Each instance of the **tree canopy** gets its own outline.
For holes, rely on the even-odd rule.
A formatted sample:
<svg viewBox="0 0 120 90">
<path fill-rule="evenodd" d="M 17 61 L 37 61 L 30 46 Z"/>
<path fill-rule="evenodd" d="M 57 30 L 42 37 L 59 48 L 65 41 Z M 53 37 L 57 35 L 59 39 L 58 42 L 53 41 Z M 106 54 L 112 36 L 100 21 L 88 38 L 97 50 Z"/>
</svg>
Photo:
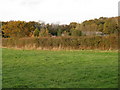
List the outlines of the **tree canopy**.
<svg viewBox="0 0 120 90">
<path fill-rule="evenodd" d="M 30 21 L 31 22 L 19 21 L 14 21 L 2 22 L 2 33 L 4 38 L 8 37 L 12 38 L 13 37 L 28 37 L 35 36 L 33 37 L 49 36 L 77 36 L 88 35 L 90 34 L 86 34 L 90 32 L 96 33 L 101 32 L 103 34 L 116 34 L 118 31 L 118 17 L 114 17 L 110 18 L 101 17 L 98 19 L 87 20 L 81 23 L 72 22 L 68 25 L 51 24 L 47 24 L 38 22 Z M 89 33 L 91 34 L 93 33 Z"/>
</svg>

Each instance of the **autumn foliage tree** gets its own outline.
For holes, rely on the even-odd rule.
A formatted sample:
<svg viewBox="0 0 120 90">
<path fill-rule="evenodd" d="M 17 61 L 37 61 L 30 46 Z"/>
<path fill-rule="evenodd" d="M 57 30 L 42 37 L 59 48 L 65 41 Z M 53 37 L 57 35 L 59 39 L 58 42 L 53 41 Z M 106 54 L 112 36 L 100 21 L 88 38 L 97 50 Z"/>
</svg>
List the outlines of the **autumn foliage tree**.
<svg viewBox="0 0 120 90">
<path fill-rule="evenodd" d="M 116 20 L 114 19 L 108 19 L 107 21 L 106 19 L 106 23 L 105 21 L 103 32 L 107 34 L 116 33 L 118 29 L 118 25 Z"/>
<path fill-rule="evenodd" d="M 99 33 L 99 32 L 103 34 L 101 35 L 107 34 L 105 35 L 116 34 L 118 31 L 118 17 L 114 17 L 110 18 L 101 17 L 98 19 L 87 20 L 81 23 L 72 22 L 68 25 L 51 24 L 47 24 L 40 22 L 28 21 L 30 22 L 20 21 L 16 21 L 2 22 L 2 36 L 5 38 L 20 37 L 18 38 L 25 37 L 30 37 L 34 36 L 36 37 L 41 36 L 39 37 L 46 36 L 44 37 L 51 36 L 75 36 L 88 35 L 84 33 L 88 33 L 91 32 L 95 33 L 95 32 Z"/>
<path fill-rule="evenodd" d="M 49 32 L 47 28 L 41 28 L 41 29 L 39 33 L 40 38 L 41 37 L 45 37 L 50 36 Z"/>
<path fill-rule="evenodd" d="M 4 36 L 9 37 L 29 37 L 31 33 L 35 30 L 34 24 L 31 24 L 34 22 L 17 21 L 12 21 L 8 22 L 2 26 L 2 30 L 4 34 Z"/>
<path fill-rule="evenodd" d="M 40 32 L 38 28 L 36 28 L 34 32 L 34 37 L 38 37 L 39 36 L 39 32 Z"/>
</svg>

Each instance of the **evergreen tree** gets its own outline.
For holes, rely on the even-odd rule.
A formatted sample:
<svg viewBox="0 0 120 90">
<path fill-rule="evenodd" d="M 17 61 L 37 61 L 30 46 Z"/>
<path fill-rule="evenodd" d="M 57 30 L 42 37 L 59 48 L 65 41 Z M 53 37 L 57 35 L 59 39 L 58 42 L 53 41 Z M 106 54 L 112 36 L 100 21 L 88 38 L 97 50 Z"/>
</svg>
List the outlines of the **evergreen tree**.
<svg viewBox="0 0 120 90">
<path fill-rule="evenodd" d="M 62 34 L 62 32 L 60 28 L 57 33 L 57 36 L 61 36 Z"/>
</svg>

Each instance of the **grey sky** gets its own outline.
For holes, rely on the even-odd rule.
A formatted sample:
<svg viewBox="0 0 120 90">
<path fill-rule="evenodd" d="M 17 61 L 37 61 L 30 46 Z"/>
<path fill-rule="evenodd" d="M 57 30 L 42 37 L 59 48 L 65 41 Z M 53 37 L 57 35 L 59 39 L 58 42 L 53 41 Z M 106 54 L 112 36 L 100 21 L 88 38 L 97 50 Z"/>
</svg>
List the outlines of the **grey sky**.
<svg viewBox="0 0 120 90">
<path fill-rule="evenodd" d="M 100 16 L 107 17 L 113 17 L 118 16 L 118 1 L 120 0 L 1 0 L 0 3 L 0 12 L 1 10 L 0 16 L 0 20 L 4 21 L 15 20 L 33 21 L 37 21 L 40 20 L 44 21 L 48 23 L 54 23 L 59 22 L 62 24 L 68 24 L 71 22 L 83 22 L 81 21 L 92 19 L 102 17 Z"/>
</svg>

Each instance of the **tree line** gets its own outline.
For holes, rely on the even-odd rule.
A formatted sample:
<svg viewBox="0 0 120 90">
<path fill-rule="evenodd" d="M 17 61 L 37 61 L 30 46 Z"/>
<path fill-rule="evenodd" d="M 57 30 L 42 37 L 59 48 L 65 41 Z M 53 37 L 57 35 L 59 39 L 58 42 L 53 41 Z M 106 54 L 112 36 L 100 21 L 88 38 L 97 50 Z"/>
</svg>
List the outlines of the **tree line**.
<svg viewBox="0 0 120 90">
<path fill-rule="evenodd" d="M 12 38 L 16 37 L 20 38 L 27 37 L 49 37 L 70 36 L 74 37 L 75 35 L 75 37 L 91 35 L 106 35 L 117 34 L 118 32 L 118 17 L 113 17 L 109 18 L 103 17 L 98 18 L 100 19 L 95 19 L 87 20 L 81 23 L 73 22 L 72 22 L 68 25 L 51 24 L 46 24 L 42 22 L 28 21 L 30 22 L 20 21 L 12 21 L 2 22 L 2 37 L 5 38 Z"/>
</svg>

